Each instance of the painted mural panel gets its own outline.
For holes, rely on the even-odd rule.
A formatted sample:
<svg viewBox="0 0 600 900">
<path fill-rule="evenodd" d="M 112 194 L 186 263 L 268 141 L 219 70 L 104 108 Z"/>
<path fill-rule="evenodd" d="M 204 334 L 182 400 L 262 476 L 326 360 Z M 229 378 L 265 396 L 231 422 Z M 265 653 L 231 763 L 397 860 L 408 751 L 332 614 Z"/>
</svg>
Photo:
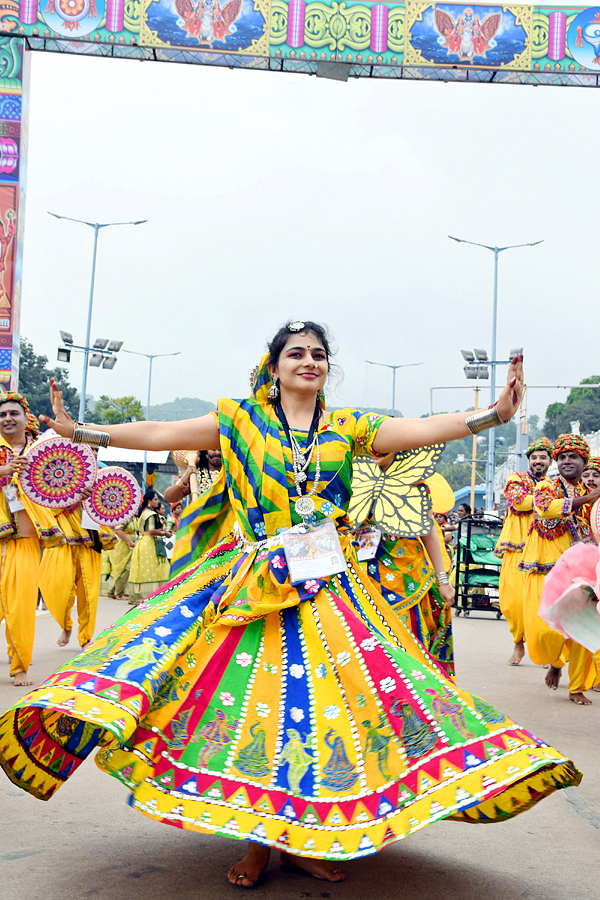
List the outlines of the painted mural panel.
<svg viewBox="0 0 600 900">
<path fill-rule="evenodd" d="M 529 69 L 531 64 L 531 36 L 533 8 L 529 6 L 510 6 L 445 3 L 433 3 L 422 0 L 415 2 L 407 1 L 407 11 L 405 63 L 409 65 L 429 65 L 442 66 L 463 65 L 500 68 Z"/>
<path fill-rule="evenodd" d="M 224 51 L 256 55 L 269 55 L 270 0 L 144 0 L 144 10 L 141 23 L 140 42 L 146 46 L 191 47 L 198 49 Z"/>
<path fill-rule="evenodd" d="M 272 0 L 271 54 L 277 58 L 290 58 L 314 60 L 337 60 L 346 62 L 398 64 L 402 58 L 404 35 L 404 19 L 405 11 L 403 2 L 390 2 L 386 4 L 375 2 L 359 3 L 331 1 L 306 3 L 302 0 Z"/>
</svg>

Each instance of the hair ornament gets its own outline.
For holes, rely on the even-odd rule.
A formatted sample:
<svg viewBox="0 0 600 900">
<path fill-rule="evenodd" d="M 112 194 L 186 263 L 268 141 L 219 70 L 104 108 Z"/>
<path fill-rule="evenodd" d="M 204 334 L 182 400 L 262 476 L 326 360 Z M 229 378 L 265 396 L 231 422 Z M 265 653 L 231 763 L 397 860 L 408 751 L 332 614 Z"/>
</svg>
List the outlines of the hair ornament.
<svg viewBox="0 0 600 900">
<path fill-rule="evenodd" d="M 302 331 L 305 327 L 305 323 L 300 321 L 296 321 L 291 323 L 287 326 L 289 331 L 294 333 Z"/>
</svg>

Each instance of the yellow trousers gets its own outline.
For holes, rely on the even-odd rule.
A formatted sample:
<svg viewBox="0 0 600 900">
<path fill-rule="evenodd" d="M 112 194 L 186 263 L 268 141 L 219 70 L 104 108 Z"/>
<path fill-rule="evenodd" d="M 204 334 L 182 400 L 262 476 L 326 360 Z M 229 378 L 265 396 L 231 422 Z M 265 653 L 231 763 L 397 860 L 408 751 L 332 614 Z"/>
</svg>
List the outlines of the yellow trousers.
<svg viewBox="0 0 600 900">
<path fill-rule="evenodd" d="M 95 628 L 101 578 L 101 554 L 88 547 L 80 545 L 65 545 L 45 551 L 42 578 L 42 594 L 50 612 L 61 628 L 71 632 L 73 626 L 72 609 L 77 601 L 78 631 L 78 641 L 81 646 L 92 640 Z"/>
<path fill-rule="evenodd" d="M 564 667 L 568 660 L 569 692 L 576 693 L 591 689 L 598 682 L 598 667 L 600 663 L 600 652 L 595 655 L 579 644 L 553 630 L 549 626 L 538 614 L 539 606 L 545 575 L 530 572 L 526 574 L 524 581 L 523 610 L 525 639 L 530 658 L 536 665 L 551 665 L 557 668 Z"/>
<path fill-rule="evenodd" d="M 1 541 L 0 582 L 0 623 L 4 618 L 8 652 L 11 659 L 10 673 L 11 677 L 21 671 L 26 672 L 31 663 L 34 642 L 36 609 L 38 600 L 41 547 L 37 536 Z"/>
<path fill-rule="evenodd" d="M 517 568 L 521 557 L 521 552 L 506 551 L 503 555 L 499 583 L 499 596 L 500 608 L 507 621 L 514 642 L 516 643 L 524 639 L 525 635 L 523 609 L 523 598 L 526 574 Z"/>
</svg>

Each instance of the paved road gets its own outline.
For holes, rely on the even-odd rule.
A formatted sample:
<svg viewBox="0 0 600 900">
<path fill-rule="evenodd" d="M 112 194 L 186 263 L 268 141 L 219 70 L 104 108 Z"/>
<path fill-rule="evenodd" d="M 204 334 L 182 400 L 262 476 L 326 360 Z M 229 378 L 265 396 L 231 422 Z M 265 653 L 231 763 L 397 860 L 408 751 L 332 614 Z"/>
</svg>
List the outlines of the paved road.
<svg viewBox="0 0 600 900">
<path fill-rule="evenodd" d="M 527 813 L 505 823 L 481 826 L 441 822 L 373 857 L 346 864 L 347 882 L 334 886 L 279 868 L 275 854 L 255 894 L 275 900 L 339 900 L 396 900 L 597 900 L 600 892 L 597 864 L 600 833 L 600 773 L 598 763 L 600 694 L 592 707 L 580 708 L 569 702 L 566 686 L 552 694 L 543 687 L 543 671 L 526 661 L 517 670 L 506 665 L 511 646 L 506 623 L 484 618 L 455 619 L 459 684 L 481 695 L 573 759 L 585 775 L 581 788 L 558 792 Z M 242 890 L 226 883 L 223 872 L 239 857 L 239 843 L 183 831 L 150 821 L 126 806 L 126 791 L 118 782 L 102 774 L 89 759 L 48 804 L 34 799 L 0 776 L 0 900 L 205 900 L 233 897 Z M 39 682 L 66 661 L 71 650 L 56 647 L 58 627 L 48 616 L 39 618 L 32 676 Z M 20 695 L 8 679 L 8 665 L 0 667 L 0 708 L 4 710 Z M 102 599 L 98 624 L 106 626 L 125 610 L 123 603 Z"/>
</svg>

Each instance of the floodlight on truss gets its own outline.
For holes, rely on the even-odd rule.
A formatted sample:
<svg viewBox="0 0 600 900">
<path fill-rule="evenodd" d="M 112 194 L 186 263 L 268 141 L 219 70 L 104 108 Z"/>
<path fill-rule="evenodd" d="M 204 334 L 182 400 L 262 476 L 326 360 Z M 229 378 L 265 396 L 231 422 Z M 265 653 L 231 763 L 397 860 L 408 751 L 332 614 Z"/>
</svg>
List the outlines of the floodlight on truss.
<svg viewBox="0 0 600 900">
<path fill-rule="evenodd" d="M 96 339 L 93 345 L 93 349 L 101 350 L 105 350 L 109 342 L 108 339 Z"/>
<path fill-rule="evenodd" d="M 460 351 L 463 356 L 464 360 L 467 362 L 473 362 L 475 361 L 475 357 L 472 351 L 470 350 L 462 350 Z"/>
<path fill-rule="evenodd" d="M 487 351 L 480 349 L 475 348 L 474 351 L 476 360 L 482 362 L 488 362 L 488 356 Z"/>
<path fill-rule="evenodd" d="M 61 340 L 66 344 L 73 344 L 73 337 L 71 333 L 61 330 L 60 331 Z"/>
<path fill-rule="evenodd" d="M 89 360 L 89 366 L 96 367 L 100 367 L 102 363 L 104 356 L 100 353 L 93 353 Z"/>
<path fill-rule="evenodd" d="M 115 353 L 119 351 L 123 345 L 123 341 L 110 341 L 107 347 L 108 351 L 115 352 Z"/>
<path fill-rule="evenodd" d="M 70 361 L 71 352 L 70 349 L 64 347 L 62 348 L 58 348 L 57 355 L 57 360 L 62 363 L 69 363 Z"/>
<path fill-rule="evenodd" d="M 112 370 L 116 364 L 117 358 L 113 356 L 109 357 L 105 357 L 102 366 L 103 369 L 107 369 Z"/>
</svg>

